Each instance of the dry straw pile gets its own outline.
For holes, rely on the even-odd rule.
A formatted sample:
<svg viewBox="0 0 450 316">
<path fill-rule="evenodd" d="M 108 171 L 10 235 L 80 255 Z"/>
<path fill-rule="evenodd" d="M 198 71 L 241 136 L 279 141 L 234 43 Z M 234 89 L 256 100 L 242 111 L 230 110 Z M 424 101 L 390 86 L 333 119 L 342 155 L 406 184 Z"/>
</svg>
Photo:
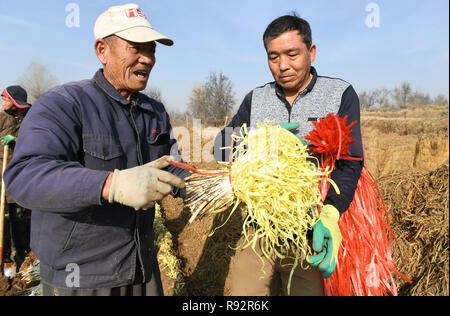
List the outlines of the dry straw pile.
<svg viewBox="0 0 450 316">
<path fill-rule="evenodd" d="M 393 255 L 397 268 L 404 274 L 413 280 L 413 284 L 409 284 L 400 279 L 398 280 L 399 290 L 399 295 L 408 296 L 449 296 L 449 290 L 449 167 L 448 162 L 432 172 L 428 173 L 418 171 L 407 174 L 396 173 L 383 178 L 378 181 L 388 210 L 390 214 L 393 232 L 397 239 L 393 246 Z"/>
</svg>

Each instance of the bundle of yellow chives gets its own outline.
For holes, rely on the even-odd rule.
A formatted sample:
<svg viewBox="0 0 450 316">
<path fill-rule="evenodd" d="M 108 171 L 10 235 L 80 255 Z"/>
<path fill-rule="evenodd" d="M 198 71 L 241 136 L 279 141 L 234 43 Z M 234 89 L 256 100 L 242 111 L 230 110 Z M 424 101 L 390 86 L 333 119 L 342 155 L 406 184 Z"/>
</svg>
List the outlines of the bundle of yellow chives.
<svg viewBox="0 0 450 316">
<path fill-rule="evenodd" d="M 321 205 L 321 196 L 318 184 L 332 171 L 318 169 L 314 159 L 307 153 L 307 148 L 295 135 L 279 126 L 272 126 L 267 122 L 263 125 L 258 125 L 257 129 L 248 132 L 244 126 L 240 136 L 235 136 L 238 144 L 235 149 L 231 174 L 233 189 L 237 200 L 236 205 L 241 201 L 247 205 L 248 215 L 244 223 L 243 232 L 248 242 L 244 247 L 250 246 L 255 247 L 257 241 L 261 239 L 261 248 L 264 255 L 269 259 L 276 257 L 283 259 L 295 254 L 296 263 L 299 258 L 311 254 L 306 235 L 318 220 L 317 207 Z M 249 231 L 253 232 L 250 237 Z"/>
<path fill-rule="evenodd" d="M 268 121 L 249 132 L 244 125 L 239 135 L 233 136 L 237 144 L 232 157 L 231 176 L 231 184 L 228 176 L 222 175 L 208 178 L 203 176 L 201 190 L 197 189 L 200 174 L 187 179 L 188 206 L 195 212 L 191 222 L 199 214 L 204 215 L 210 213 L 211 209 L 201 212 L 195 207 L 207 205 L 228 206 L 234 203 L 234 207 L 230 215 L 235 211 L 240 203 L 244 202 L 247 207 L 248 215 L 243 225 L 243 232 L 247 242 L 243 247 L 251 247 L 255 250 L 256 243 L 260 242 L 263 255 L 269 260 L 290 258 L 294 259 L 293 271 L 301 259 L 312 253 L 307 240 L 306 235 L 318 220 L 318 213 L 317 208 L 321 206 L 321 196 L 319 185 L 320 181 L 327 181 L 336 186 L 328 176 L 332 170 L 320 170 L 317 160 L 308 154 L 307 147 L 293 134 L 277 125 L 273 126 Z M 212 195 L 208 196 L 209 191 Z"/>
</svg>

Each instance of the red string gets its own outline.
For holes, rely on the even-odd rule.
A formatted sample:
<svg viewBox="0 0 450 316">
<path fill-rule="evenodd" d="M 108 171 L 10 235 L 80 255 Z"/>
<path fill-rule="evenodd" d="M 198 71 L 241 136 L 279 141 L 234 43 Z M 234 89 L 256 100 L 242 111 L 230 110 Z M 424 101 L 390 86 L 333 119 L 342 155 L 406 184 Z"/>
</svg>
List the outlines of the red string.
<svg viewBox="0 0 450 316">
<path fill-rule="evenodd" d="M 202 172 L 197 169 L 191 165 L 185 163 L 173 161 L 168 161 L 169 164 L 176 167 L 198 174 L 206 176 L 215 176 L 226 175 L 228 174 L 229 181 L 232 188 L 233 193 L 234 193 L 234 189 L 232 185 L 232 179 L 231 175 L 232 161 L 234 147 L 235 141 L 234 137 L 232 137 L 231 149 L 229 157 L 229 171 L 209 173 L 210 172 Z M 237 135 L 233 132 L 233 136 Z"/>
<path fill-rule="evenodd" d="M 329 279 L 324 280 L 326 295 L 337 295 L 341 296 L 354 295 L 397 295 L 397 287 L 393 276 L 393 272 L 411 284 L 410 280 L 396 269 L 392 255 L 392 242 L 395 238 L 390 227 L 389 216 L 379 188 L 374 178 L 365 165 L 355 192 L 355 196 L 349 208 L 341 217 L 339 224 L 342 236 L 342 240 L 335 271 Z M 351 128 L 358 122 L 353 122 L 347 126 L 346 121 L 347 117 L 341 118 L 330 113 L 326 118 L 314 123 L 316 129 L 312 131 L 305 138 L 310 140 L 313 147 L 309 148 L 316 154 L 321 155 L 320 164 L 322 168 L 329 167 L 334 169 L 336 159 L 363 160 L 363 158 L 349 156 L 349 144 L 356 142 L 350 138 Z M 321 184 L 322 201 L 324 199 L 330 186 L 330 182 L 324 181 Z"/>
<path fill-rule="evenodd" d="M 184 163 L 173 161 L 168 161 L 168 163 L 174 166 L 191 172 L 206 176 L 210 176 L 225 175 L 229 173 L 227 172 L 222 172 L 212 173 L 202 172 L 198 170 L 194 167 L 186 163 Z"/>
</svg>

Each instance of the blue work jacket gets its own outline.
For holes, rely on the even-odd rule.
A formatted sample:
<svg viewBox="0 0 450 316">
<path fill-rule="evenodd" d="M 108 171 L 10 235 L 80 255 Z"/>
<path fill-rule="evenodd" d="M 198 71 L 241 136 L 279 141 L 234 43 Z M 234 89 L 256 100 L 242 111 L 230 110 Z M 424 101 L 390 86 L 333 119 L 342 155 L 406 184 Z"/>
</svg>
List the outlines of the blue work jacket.
<svg viewBox="0 0 450 316">
<path fill-rule="evenodd" d="M 109 288 L 149 281 L 153 272 L 159 275 L 154 246 L 154 233 L 153 228 L 154 210 L 140 211 L 115 203 L 111 204 L 101 198 L 102 187 L 109 173 L 117 169 L 126 169 L 147 163 L 167 154 L 179 155 L 167 112 L 162 104 L 140 93 L 134 95 L 131 102 L 123 97 L 104 77 L 100 69 L 93 79 L 70 83 L 55 88 L 44 94 L 32 107 L 22 124 L 12 160 L 5 171 L 4 177 L 8 193 L 22 206 L 32 210 L 31 231 L 31 248 L 41 262 L 41 277 L 44 282 L 54 287 L 65 288 L 75 284 L 87 289 Z M 187 175 L 186 171 L 170 166 L 166 170 L 183 178 Z M 79 283 L 74 282 L 74 272 L 79 272 Z"/>
</svg>

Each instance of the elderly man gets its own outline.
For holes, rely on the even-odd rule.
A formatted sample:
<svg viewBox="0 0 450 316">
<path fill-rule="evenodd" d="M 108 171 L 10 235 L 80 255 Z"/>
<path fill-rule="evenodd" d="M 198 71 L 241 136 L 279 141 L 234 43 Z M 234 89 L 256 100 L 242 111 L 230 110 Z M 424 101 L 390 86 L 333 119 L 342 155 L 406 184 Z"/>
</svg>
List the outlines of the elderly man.
<svg viewBox="0 0 450 316">
<path fill-rule="evenodd" d="M 169 166 L 170 154 L 179 155 L 164 105 L 138 92 L 144 90 L 155 62 L 156 42 L 169 46 L 173 44 L 172 40 L 154 30 L 138 5 L 131 4 L 110 8 L 98 17 L 95 26 L 95 52 L 103 66 L 92 79 L 59 86 L 46 93 L 36 102 L 23 123 L 19 134 L 14 157 L 4 174 L 8 192 L 21 205 L 32 210 L 31 246 L 41 263 L 41 275 L 44 286 L 44 295 L 116 295 L 139 296 L 162 295 L 160 274 L 155 252 L 153 224 L 155 203 L 169 194 L 181 194 L 184 184 L 185 171 Z"/>
<path fill-rule="evenodd" d="M 317 47 L 313 44 L 310 25 L 307 21 L 298 17 L 294 14 L 280 17 L 272 22 L 265 31 L 263 38 L 268 60 L 268 64 L 275 81 L 255 89 L 248 94 L 228 127 L 219 134 L 216 139 L 215 149 L 223 148 L 230 139 L 231 132 L 244 124 L 253 127 L 267 119 L 281 125 L 288 122 L 298 122 L 300 127 L 292 133 L 300 137 L 306 136 L 314 127 L 312 122 L 325 117 L 329 113 L 335 113 L 342 117 L 348 115 L 348 122 L 359 121 L 360 113 L 358 96 L 350 84 L 341 79 L 319 76 L 311 64 L 315 61 Z M 313 250 L 320 254 L 305 259 L 313 268 L 306 270 L 298 267 L 292 275 L 291 295 L 324 295 L 323 277 L 329 278 L 335 269 L 337 251 L 340 245 L 341 237 L 338 222 L 340 215 L 348 209 L 353 199 L 363 165 L 361 161 L 337 160 L 336 169 L 331 176 L 341 191 L 339 195 L 332 186 L 324 202 L 319 221 L 311 234 Z M 264 267 L 266 274 L 264 279 L 260 267 L 261 261 L 250 247 L 236 251 L 232 280 L 232 295 L 275 295 L 286 294 L 287 284 L 290 277 L 291 266 L 286 266 L 278 260 L 274 263 L 267 261 Z M 359 123 L 353 127 L 352 137 L 357 141 L 349 147 L 353 157 L 363 157 L 360 127 Z M 215 150 L 216 160 L 226 161 L 229 154 L 222 150 Z"/>
</svg>

